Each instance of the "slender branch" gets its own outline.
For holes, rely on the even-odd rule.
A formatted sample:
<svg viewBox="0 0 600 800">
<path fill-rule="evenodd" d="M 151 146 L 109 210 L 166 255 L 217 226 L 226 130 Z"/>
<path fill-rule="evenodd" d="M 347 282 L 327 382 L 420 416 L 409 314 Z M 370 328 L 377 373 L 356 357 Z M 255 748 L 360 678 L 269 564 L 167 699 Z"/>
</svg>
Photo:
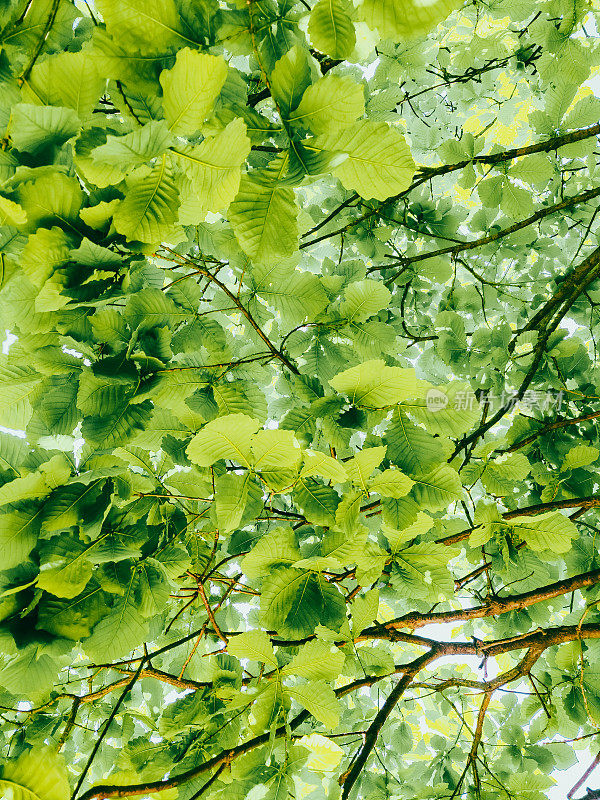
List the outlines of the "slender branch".
<svg viewBox="0 0 600 800">
<path fill-rule="evenodd" d="M 505 598 L 495 597 L 485 604 L 473 608 L 454 611 L 425 613 L 419 612 L 411 612 L 384 624 L 371 627 L 364 630 L 357 640 L 378 638 L 383 630 L 396 630 L 402 628 L 414 629 L 431 624 L 478 619 L 502 614 L 512 611 L 519 611 L 537 603 L 546 601 L 583 588 L 594 586 L 600 582 L 600 569 L 596 569 L 589 572 L 555 582 L 531 591 Z"/>
<path fill-rule="evenodd" d="M 57 743 L 57 751 L 60 751 L 64 745 L 73 727 L 74 727 L 79 707 L 82 701 L 79 697 L 74 699 L 65 727 Z"/>
<path fill-rule="evenodd" d="M 600 134 L 600 122 L 593 125 L 550 138 L 545 141 L 531 145 L 509 149 L 495 154 L 480 155 L 453 164 L 430 168 L 424 167 L 420 171 L 428 177 L 444 174 L 461 169 L 473 163 L 492 165 L 517 158 L 536 153 L 557 150 L 565 145 L 577 142 Z"/>
<path fill-rule="evenodd" d="M 354 193 L 333 210 L 327 217 L 300 236 L 303 239 L 314 234 L 332 220 L 347 207 L 357 200 L 360 199 L 358 194 Z"/>
<path fill-rule="evenodd" d="M 484 694 L 479 711 L 471 749 L 468 758 L 468 764 L 474 764 L 477 755 L 477 751 L 481 740 L 485 718 L 493 692 L 493 690 L 487 690 Z"/>
<path fill-rule="evenodd" d="M 590 765 L 585 771 L 580 779 L 576 783 L 568 793 L 566 797 L 571 798 L 579 790 L 587 779 L 600 763 L 600 751 L 599 751 Z"/>
<path fill-rule="evenodd" d="M 368 729 L 362 746 L 350 769 L 339 778 L 339 784 L 343 785 L 342 800 L 346 800 L 375 746 L 378 737 L 386 721 L 402 695 L 419 671 L 433 661 L 437 656 L 437 651 L 434 649 L 418 658 L 406 667 L 404 675 L 396 684 L 390 693 L 386 701 L 375 717 Z"/>
<path fill-rule="evenodd" d="M 91 753 L 80 775 L 70 800 L 75 800 L 81 786 L 91 766 L 104 738 L 109 730 L 110 726 L 125 698 L 140 676 L 145 660 L 145 659 L 140 662 L 141 663 L 133 676 L 129 681 L 116 703 L 107 719 L 103 729 L 97 738 Z"/>
<path fill-rule="evenodd" d="M 204 587 L 202 583 L 198 583 L 198 590 L 206 610 L 208 616 L 218 637 L 227 645 L 228 644 L 228 640 L 221 630 L 217 623 L 212 609 L 208 601 Z"/>
<path fill-rule="evenodd" d="M 600 495 L 587 496 L 589 497 L 565 499 L 543 503 L 507 512 L 502 515 L 504 519 L 511 519 L 522 516 L 534 516 L 554 509 L 573 508 L 583 508 L 588 509 L 600 506 Z"/>
<path fill-rule="evenodd" d="M 586 202 L 600 195 L 600 186 L 577 195 L 568 198 L 557 204 L 540 209 L 529 217 L 497 232 L 469 242 L 465 242 L 433 251 L 402 258 L 398 265 L 403 268 L 410 264 L 447 254 L 454 255 L 483 246 L 489 243 L 496 241 L 531 225 L 547 216 L 565 209 L 572 205 Z M 396 266 L 393 262 L 388 265 L 369 267 L 368 273 Z"/>
<path fill-rule="evenodd" d="M 532 318 L 522 331 L 518 332 L 511 344 L 513 350 L 516 343 L 518 334 L 528 330 L 539 330 L 540 334 L 535 348 L 533 361 L 514 398 L 504 405 L 489 419 L 483 423 L 473 432 L 461 440 L 448 460 L 452 461 L 461 450 L 466 449 L 483 435 L 514 407 L 514 400 L 521 400 L 536 374 L 545 352 L 545 347 L 551 335 L 556 329 L 571 306 L 592 281 L 600 275 L 600 247 L 598 247 L 575 269 L 571 276 L 564 281 L 554 296 L 541 311 Z"/>
<path fill-rule="evenodd" d="M 570 296 L 589 275 L 590 271 L 594 269 L 600 260 L 600 248 L 597 248 L 572 271 L 569 276 L 565 278 L 547 303 L 530 319 L 525 327 L 518 331 L 519 334 L 531 330 L 540 330 L 544 322 L 548 320 L 559 306 Z M 512 352 L 516 343 L 516 339 L 510 346 Z"/>
<path fill-rule="evenodd" d="M 423 166 L 418 169 L 417 177 L 408 188 L 396 196 L 389 198 L 343 227 L 334 231 L 301 244 L 301 249 L 346 232 L 350 229 L 377 214 L 385 204 L 392 203 L 407 195 L 416 188 L 434 177 L 447 174 L 464 168 L 473 163 L 477 163 L 493 165 L 538 152 L 547 152 L 558 149 L 562 146 L 589 138 L 600 134 L 600 122 L 594 125 L 552 138 L 540 143 L 520 148 L 514 148 L 494 154 L 478 156 L 448 165 L 444 165 L 437 167 L 429 167 Z"/>
<path fill-rule="evenodd" d="M 230 299 L 244 316 L 273 355 L 277 358 L 292 372 L 297 375 L 301 374 L 297 368 L 281 351 L 277 349 L 255 321 L 238 297 L 218 278 L 206 270 L 200 270 L 201 274 L 217 285 Z"/>
<path fill-rule="evenodd" d="M 415 661 L 398 669 L 409 671 L 419 664 L 414 674 L 420 669 L 439 655 L 477 655 L 494 656 L 520 649 L 534 649 L 541 652 L 548 647 L 565 642 L 589 638 L 600 639 L 600 624 L 587 624 L 580 626 L 564 626 L 546 630 L 540 629 L 529 634 L 486 643 L 458 642 L 440 642 L 416 636 L 429 648 L 429 652 Z M 125 797 L 142 794 L 149 794 L 178 786 L 225 763 L 230 763 L 238 757 L 270 741 L 272 736 L 271 732 L 266 732 L 236 746 L 223 751 L 186 772 L 171 776 L 165 780 L 125 786 L 113 785 L 95 785 L 80 796 L 78 800 L 98 800 L 109 797 Z M 283 725 L 276 729 L 275 737 L 285 736 L 289 730 L 295 730 L 312 715 L 307 711 L 299 713 L 288 725 Z M 336 697 L 342 696 L 358 686 L 370 685 L 362 682 L 353 683 L 335 690 Z M 390 676 L 378 676 L 367 679 L 374 683 Z M 391 630 L 387 638 L 393 638 Z"/>
<path fill-rule="evenodd" d="M 43 31 L 30 60 L 21 75 L 17 80 L 19 87 L 23 85 L 29 76 L 38 58 L 41 54 L 49 34 L 57 15 L 61 0 L 53 0 L 52 6 Z"/>
<path fill-rule="evenodd" d="M 227 765 L 226 763 L 222 763 L 208 780 L 189 800 L 198 800 L 212 785 L 218 778 L 226 767 Z"/>
<path fill-rule="evenodd" d="M 562 419 L 546 425 L 541 428 L 533 434 L 515 443 L 505 450 L 501 451 L 503 453 L 512 453 L 526 446 L 534 441 L 540 436 L 550 431 L 560 429 L 572 425 L 595 419 L 600 417 L 600 411 L 596 411 L 587 413 L 575 418 L 569 419 Z"/>
</svg>

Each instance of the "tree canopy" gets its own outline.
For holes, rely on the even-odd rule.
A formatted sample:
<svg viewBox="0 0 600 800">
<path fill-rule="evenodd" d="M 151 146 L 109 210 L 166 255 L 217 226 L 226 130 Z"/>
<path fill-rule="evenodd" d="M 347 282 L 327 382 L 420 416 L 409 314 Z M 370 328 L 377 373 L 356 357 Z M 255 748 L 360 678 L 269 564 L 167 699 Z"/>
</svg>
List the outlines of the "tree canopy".
<svg viewBox="0 0 600 800">
<path fill-rule="evenodd" d="M 600 63 L 599 14 L 587 0 L 134 0 L 4 0 L 0 10 L 0 318 L 5 337 L 0 363 L 0 794 L 11 800 L 93 800 L 146 797 L 162 800 L 460 800 L 544 800 L 562 771 L 578 764 L 570 796 L 594 798 L 600 729 L 600 374 L 596 338 L 600 330 L 600 97 L 593 93 Z"/>
</svg>

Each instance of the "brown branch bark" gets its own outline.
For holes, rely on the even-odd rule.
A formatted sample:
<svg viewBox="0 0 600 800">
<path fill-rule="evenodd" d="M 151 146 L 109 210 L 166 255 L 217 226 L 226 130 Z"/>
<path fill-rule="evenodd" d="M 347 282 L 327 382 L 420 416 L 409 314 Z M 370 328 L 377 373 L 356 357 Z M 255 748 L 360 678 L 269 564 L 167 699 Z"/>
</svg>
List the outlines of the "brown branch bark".
<svg viewBox="0 0 600 800">
<path fill-rule="evenodd" d="M 112 722 L 115 717 L 127 694 L 131 690 L 138 679 L 143 668 L 144 660 L 142 660 L 134 675 L 129 680 L 124 690 L 117 701 L 105 723 L 103 728 L 97 738 L 91 753 L 81 773 L 71 796 L 71 800 L 75 799 L 86 776 L 100 747 L 102 742 L 108 731 Z"/>
<path fill-rule="evenodd" d="M 531 330 L 538 330 L 540 334 L 535 348 L 533 361 L 515 396 L 516 400 L 521 400 L 532 381 L 543 358 L 548 340 L 575 301 L 596 278 L 600 277 L 600 246 L 586 258 L 561 285 L 554 297 L 534 317 L 519 333 Z M 498 410 L 494 415 L 461 441 L 456 447 L 449 460 L 453 460 L 459 452 L 475 442 L 500 420 L 514 405 L 514 398 Z M 518 333 L 510 344 L 509 349 L 514 349 Z M 537 317 L 537 322 L 533 322 Z"/>
<path fill-rule="evenodd" d="M 524 635 L 486 643 L 456 642 L 438 642 L 420 637 L 412 637 L 426 644 L 430 651 L 422 657 L 406 665 L 399 666 L 396 670 L 412 671 L 417 663 L 420 665 L 412 677 L 424 666 L 434 660 L 439 655 L 483 655 L 489 657 L 516 650 L 533 648 L 542 652 L 548 647 L 565 642 L 589 638 L 600 639 L 600 624 L 586 624 L 579 626 L 564 626 L 546 630 L 540 629 Z M 99 800 L 109 797 L 124 797 L 151 793 L 177 787 L 196 777 L 236 758 L 268 742 L 272 736 L 269 731 L 234 747 L 225 750 L 192 769 L 164 780 L 126 786 L 112 785 L 96 785 L 80 795 L 79 800 Z M 295 730 L 311 716 L 308 711 L 303 711 L 294 718 L 288 726 L 282 725 L 275 732 L 276 737 L 284 736 L 288 730 Z M 353 690 L 348 687 L 358 688 L 359 684 L 355 682 L 334 691 L 338 697 Z M 373 683 L 390 677 L 389 675 L 369 678 Z M 386 638 L 393 638 L 391 630 Z M 435 653 L 430 652 L 435 648 Z"/>
<path fill-rule="evenodd" d="M 572 419 L 562 419 L 545 425 L 533 434 L 515 443 L 505 450 L 501 451 L 503 453 L 512 453 L 526 446 L 534 441 L 540 436 L 550 431 L 560 429 L 572 425 L 595 419 L 600 417 L 600 411 L 594 411 Z"/>
<path fill-rule="evenodd" d="M 468 763 L 474 765 L 477 755 L 477 751 L 480 744 L 483 731 L 483 726 L 485 718 L 493 692 L 493 690 L 489 690 L 484 693 L 478 714 L 472 745 L 468 758 Z"/>
<path fill-rule="evenodd" d="M 595 136 L 600 135 L 600 123 L 549 139 L 544 142 L 524 147 L 512 149 L 489 155 L 478 156 L 449 165 L 442 165 L 438 167 L 420 167 L 417 173 L 417 177 L 408 189 L 395 196 L 388 199 L 346 225 L 334 231 L 315 238 L 300 245 L 301 249 L 341 234 L 364 221 L 377 214 L 385 203 L 393 202 L 407 195 L 416 188 L 432 178 L 459 170 L 473 163 L 479 163 L 492 165 L 535 153 L 556 150 L 563 146 Z"/>
<path fill-rule="evenodd" d="M 528 322 L 518 333 L 534 330 L 540 330 L 565 300 L 584 283 L 592 271 L 600 261 L 600 248 L 596 248 L 593 252 L 578 265 L 561 283 L 550 299 Z M 516 338 L 509 347 L 512 352 L 516 342 Z"/>
<path fill-rule="evenodd" d="M 235 305 L 265 344 L 271 353 L 285 365 L 294 374 L 298 375 L 299 371 L 295 365 L 279 350 L 275 346 L 265 334 L 239 299 L 220 279 L 205 270 L 199 270 L 202 275 L 217 285 L 228 297 Z"/>
<path fill-rule="evenodd" d="M 437 657 L 436 649 L 430 651 L 408 665 L 402 678 L 398 681 L 367 730 L 362 746 L 350 769 L 340 777 L 339 782 L 343 787 L 342 800 L 346 800 L 366 763 L 375 745 L 382 728 L 404 692 L 408 687 L 418 672 Z"/>
<path fill-rule="evenodd" d="M 364 630 L 358 638 L 359 641 L 364 639 L 379 638 L 382 630 L 397 630 L 403 628 L 414 629 L 431 624 L 480 619 L 491 616 L 495 616 L 512 611 L 520 611 L 532 605 L 549 600 L 580 589 L 600 584 L 600 568 L 586 573 L 552 583 L 534 590 L 504 598 L 493 598 L 487 603 L 473 608 L 456 611 L 423 613 L 419 612 L 411 612 L 381 625 L 373 626 Z"/>
<path fill-rule="evenodd" d="M 572 788 L 567 795 L 567 798 L 571 798 L 581 787 L 585 782 L 590 775 L 596 768 L 600 762 L 600 750 L 590 765 L 586 770 L 581 777 Z"/>
<path fill-rule="evenodd" d="M 600 195 L 600 187 L 595 188 L 568 198 L 557 204 L 540 209 L 529 217 L 497 232 L 472 241 L 463 243 L 429 252 L 404 258 L 396 264 L 402 267 L 431 258 L 443 255 L 453 255 L 480 247 L 498 240 L 526 227 L 552 214 L 565 209 L 572 205 L 586 202 Z M 372 267 L 367 271 L 369 273 L 394 266 L 394 261 L 388 265 Z"/>
</svg>

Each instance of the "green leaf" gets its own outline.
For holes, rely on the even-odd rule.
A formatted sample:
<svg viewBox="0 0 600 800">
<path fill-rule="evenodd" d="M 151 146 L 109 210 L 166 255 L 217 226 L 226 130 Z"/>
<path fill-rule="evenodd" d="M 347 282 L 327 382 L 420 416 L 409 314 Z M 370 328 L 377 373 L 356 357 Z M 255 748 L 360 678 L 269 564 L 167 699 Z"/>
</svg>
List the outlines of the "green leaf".
<svg viewBox="0 0 600 800">
<path fill-rule="evenodd" d="M 433 2 L 424 2 L 422 0 L 369 0 L 364 0 L 360 8 L 361 13 L 368 26 L 372 28 L 377 28 L 383 38 L 409 38 L 425 35 L 448 16 L 454 9 L 460 7 L 460 2 L 456 0 L 433 0 Z"/>
<path fill-rule="evenodd" d="M 435 438 L 423 428 L 414 424 L 404 412 L 401 407 L 394 412 L 391 424 L 386 432 L 385 439 L 388 446 L 387 454 L 389 459 L 400 468 L 412 475 L 422 470 L 426 470 L 445 460 L 445 454 L 440 440 Z"/>
<path fill-rule="evenodd" d="M 365 628 L 373 623 L 377 618 L 379 606 L 379 590 L 374 588 L 370 590 L 363 595 L 359 595 L 352 600 L 351 605 L 351 616 L 353 633 L 356 638 Z"/>
<path fill-rule="evenodd" d="M 419 511 L 414 522 L 407 526 L 403 526 L 401 530 L 397 529 L 385 524 L 383 526 L 383 532 L 390 546 L 392 553 L 398 551 L 401 547 L 412 539 L 422 535 L 428 532 L 434 524 L 434 520 L 426 514 Z"/>
<path fill-rule="evenodd" d="M 170 133 L 164 120 L 152 121 L 124 136 L 108 136 L 106 143 L 93 149 L 91 155 L 94 161 L 103 164 L 109 164 L 125 172 L 134 167 L 140 166 L 162 155 L 173 142 L 173 138 Z"/>
<path fill-rule="evenodd" d="M 385 285 L 374 280 L 367 279 L 362 281 L 353 282 L 345 289 L 343 302 L 340 308 L 340 313 L 347 318 L 349 322 L 358 323 L 364 322 L 369 318 L 388 306 L 392 295 Z"/>
<path fill-rule="evenodd" d="M 308 641 L 281 671 L 282 675 L 296 675 L 311 681 L 316 680 L 335 680 L 341 672 L 345 661 L 345 655 L 341 650 L 334 648 L 328 643 L 318 640 Z"/>
<path fill-rule="evenodd" d="M 408 146 L 403 136 L 394 128 L 384 123 L 379 123 L 368 120 L 361 120 L 344 130 L 328 133 L 308 142 L 306 146 L 321 150 L 336 150 L 347 154 L 348 158 L 333 169 L 333 174 L 338 177 L 345 189 L 355 191 L 365 199 L 383 200 L 403 192 L 410 186 L 415 170 L 415 165 Z"/>
<path fill-rule="evenodd" d="M 162 160 L 155 165 L 149 173 L 140 175 L 134 173 L 129 183 L 125 199 L 120 202 L 113 215 L 114 225 L 117 231 L 130 239 L 151 243 L 157 243 L 163 240 L 171 241 L 179 239 L 179 233 L 175 225 L 178 217 L 179 193 L 173 178 L 172 170 L 164 155 Z"/>
<path fill-rule="evenodd" d="M 6 197 L 0 196 L 0 223 L 3 225 L 12 225 L 17 226 L 25 224 L 27 220 L 27 215 L 25 210 L 18 204 Z"/>
<path fill-rule="evenodd" d="M 281 429 L 259 430 L 252 438 L 251 447 L 254 458 L 253 467 L 255 471 L 263 473 L 275 472 L 280 471 L 284 465 L 286 470 L 297 471 L 302 459 L 302 452 L 296 442 L 292 431 Z"/>
<path fill-rule="evenodd" d="M 312 681 L 306 685 L 284 688 L 287 694 L 305 708 L 320 722 L 328 729 L 335 729 L 339 723 L 340 713 L 340 706 L 333 690 L 325 681 Z"/>
<path fill-rule="evenodd" d="M 163 102 L 165 117 L 171 131 L 177 135 L 192 135 L 200 129 L 206 117 L 211 110 L 215 100 L 222 88 L 227 75 L 227 65 L 222 57 L 209 55 L 185 47 L 177 52 L 175 64 L 170 70 L 164 70 L 160 76 L 160 82 L 163 89 Z"/>
<path fill-rule="evenodd" d="M 187 186 L 181 191 L 182 201 L 179 213 L 179 221 L 186 226 L 202 223 L 208 213 L 226 210 L 239 191 L 241 176 L 241 167 L 250 151 L 250 141 L 246 133 L 246 126 L 241 118 L 236 118 L 220 133 L 203 141 L 200 145 L 176 151 L 189 179 Z"/>
<path fill-rule="evenodd" d="M 600 455 L 598 448 L 585 445 L 576 445 L 568 451 L 563 461 L 562 470 L 581 468 L 589 465 L 596 461 Z"/>
<path fill-rule="evenodd" d="M 294 500 L 302 510 L 306 518 L 311 522 L 321 525 L 330 525 L 335 523 L 335 512 L 339 503 L 339 496 L 334 490 L 310 478 L 301 477 L 294 488 Z"/>
<path fill-rule="evenodd" d="M 264 577 L 274 565 L 290 565 L 297 561 L 300 556 L 295 535 L 291 528 L 278 527 L 274 529 L 260 538 L 256 544 L 243 560 L 241 566 L 242 570 L 249 578 L 254 579 Z"/>
<path fill-rule="evenodd" d="M 384 497 L 400 498 L 406 495 L 414 484 L 414 481 L 399 470 L 393 469 L 387 469 L 370 480 L 368 488 L 370 492 L 376 492 Z"/>
<path fill-rule="evenodd" d="M 107 360 L 97 364 L 90 370 L 83 371 L 80 377 L 77 398 L 77 406 L 86 415 L 94 415 L 98 416 L 111 414 L 118 410 L 120 406 L 134 395 L 139 383 L 139 376 L 131 362 L 124 364 L 120 361 Z"/>
<path fill-rule="evenodd" d="M 73 538 L 65 536 L 55 537 L 42 547 L 40 555 L 40 574 L 37 580 L 37 587 L 55 596 L 72 599 L 83 592 L 92 575 L 92 565 L 85 556 L 87 549 L 83 543 Z"/>
<path fill-rule="evenodd" d="M 59 223 L 68 228 L 73 228 L 83 203 L 83 193 L 78 178 L 55 172 L 43 175 L 37 179 L 29 181 L 19 186 L 18 195 L 19 202 L 27 212 L 28 228 L 34 230 L 42 224 Z"/>
<path fill-rule="evenodd" d="M 80 596 L 67 600 L 59 600 L 48 597 L 42 598 L 39 608 L 37 628 L 58 636 L 77 641 L 90 636 L 95 625 L 108 611 L 101 589 L 92 581 Z"/>
<path fill-rule="evenodd" d="M 81 128 L 81 124 L 77 115 L 73 110 L 65 107 L 41 106 L 19 103 L 12 108 L 9 130 L 10 137 L 15 147 L 19 150 L 32 153 L 36 153 L 41 149 L 50 145 L 60 145 L 78 134 Z"/>
<path fill-rule="evenodd" d="M 124 321 L 128 323 L 132 330 L 142 331 L 157 327 L 173 327 L 178 323 L 188 318 L 189 314 L 176 306 L 172 299 L 159 289 L 155 288 L 147 288 L 139 291 L 128 298 L 123 315 Z"/>
<path fill-rule="evenodd" d="M 179 47 L 192 41 L 184 34 L 183 21 L 174 0 L 112 0 L 98 0 L 97 5 L 110 35 L 123 46 L 137 53 L 141 47 L 145 53 L 169 53 L 174 46 Z"/>
<path fill-rule="evenodd" d="M 0 413 L 0 425 L 15 429 L 21 429 L 25 427 L 32 414 L 31 399 L 41 377 L 33 368 L 8 364 L 5 359 L 0 359 L 0 396 L 1 400 Z"/>
<path fill-rule="evenodd" d="M 415 483 L 411 490 L 411 495 L 421 507 L 431 511 L 445 509 L 452 503 L 460 501 L 463 495 L 461 480 L 457 472 L 448 465 L 441 465 L 426 474 L 413 476 Z"/>
<path fill-rule="evenodd" d="M 250 475 L 225 474 L 215 479 L 215 509 L 217 526 L 221 532 L 231 532 L 239 526 L 243 516 L 247 501 L 250 481 Z"/>
<path fill-rule="evenodd" d="M 314 46 L 334 59 L 341 60 L 348 58 L 354 48 L 356 41 L 356 35 L 354 27 L 346 6 L 341 0 L 320 0 L 312 8 L 308 26 L 309 35 Z"/>
<path fill-rule="evenodd" d="M 368 361 L 339 373 L 328 382 L 338 392 L 346 395 L 353 404 L 370 408 L 383 408 L 394 405 L 416 394 L 416 382 L 414 368 L 387 367 L 381 359 Z"/>
<path fill-rule="evenodd" d="M 549 512 L 535 517 L 515 517 L 511 519 L 510 524 L 517 535 L 526 542 L 529 547 L 537 552 L 550 551 L 554 553 L 565 553 L 571 549 L 572 541 L 578 534 L 576 526 L 565 516 L 559 512 Z"/>
<path fill-rule="evenodd" d="M 299 104 L 289 116 L 289 122 L 311 130 L 315 134 L 327 133 L 331 131 L 338 131 L 351 125 L 356 119 L 364 114 L 364 92 L 363 87 L 350 78 L 333 75 L 327 75 L 306 89 Z"/>
<path fill-rule="evenodd" d="M 332 481 L 338 483 L 342 483 L 348 480 L 348 475 L 346 470 L 344 464 L 322 452 L 316 451 L 306 450 L 304 454 L 304 463 L 300 475 L 307 478 L 315 475 Z"/>
<path fill-rule="evenodd" d="M 317 625 L 321 624 L 337 630 L 345 619 L 345 605 L 343 597 L 334 585 L 330 584 L 321 574 L 292 568 L 276 567 L 265 578 L 262 586 L 260 612 L 261 624 L 268 629 L 275 630 L 282 636 L 296 638 L 312 635 Z"/>
<path fill-rule="evenodd" d="M 22 90 L 25 97 L 29 102 L 46 106 L 60 106 L 73 109 L 78 117 L 83 121 L 89 118 L 93 109 L 103 92 L 106 82 L 106 76 L 98 72 L 93 54 L 89 50 L 77 52 L 65 52 L 54 54 L 42 61 L 36 62 Z"/>
<path fill-rule="evenodd" d="M 516 482 L 522 481 L 529 473 L 531 468 L 528 459 L 522 454 L 518 453 L 514 453 L 507 456 L 503 456 L 493 461 L 488 462 L 481 477 L 482 482 L 485 487 L 487 492 L 496 496 L 500 497 L 512 494 Z"/>
<path fill-rule="evenodd" d="M 285 706 L 285 698 L 283 692 L 283 688 L 279 681 L 273 681 L 259 689 L 259 694 L 252 707 L 252 714 L 251 719 L 252 729 L 257 733 L 261 732 L 272 727 L 286 711 Z"/>
<path fill-rule="evenodd" d="M 288 256 L 294 253 L 298 246 L 297 211 L 293 189 L 276 186 L 266 186 L 256 183 L 247 177 L 242 177 L 239 192 L 229 208 L 228 217 L 241 248 L 253 260 L 261 262 Z"/>
<path fill-rule="evenodd" d="M 339 564 L 341 566 L 357 562 L 363 552 L 367 539 L 368 531 L 364 526 L 358 525 L 354 525 L 349 531 L 333 530 L 327 531 L 321 543 L 321 554 L 327 561 Z M 310 560 L 305 558 L 304 563 Z"/>
<path fill-rule="evenodd" d="M 5 470 L 9 470 L 16 475 L 20 474 L 19 469 L 26 457 L 29 450 L 27 443 L 22 439 L 16 436 L 4 433 L 0 433 L 0 469 Z"/>
<path fill-rule="evenodd" d="M 432 387 L 427 391 L 425 400 L 416 401 L 404 404 L 407 410 L 415 420 L 424 426 L 430 434 L 435 435 L 455 437 L 470 430 L 475 424 L 480 414 L 479 406 L 474 397 L 471 404 L 471 393 L 468 385 L 456 382 L 449 385 L 441 387 Z M 430 392 L 438 392 L 438 396 L 443 401 L 447 397 L 447 404 L 443 407 L 431 407 L 426 398 L 431 398 Z M 466 402 L 461 398 L 468 398 Z"/>
<path fill-rule="evenodd" d="M 71 467 L 62 456 L 54 456 L 51 460 L 41 465 L 39 469 L 21 478 L 17 478 L 4 484 L 0 488 L 0 506 L 23 500 L 38 500 L 47 496 L 59 485 L 67 480 L 71 472 Z"/>
<path fill-rule="evenodd" d="M 228 645 L 228 650 L 229 654 L 241 659 L 246 658 L 255 661 L 259 661 L 276 669 L 278 668 L 278 663 L 270 640 L 265 632 L 257 630 L 252 630 L 244 632 L 238 636 L 232 637 Z"/>
<path fill-rule="evenodd" d="M 121 658 L 146 641 L 148 633 L 147 625 L 140 611 L 139 584 L 139 576 L 134 569 L 122 596 L 118 598 L 108 614 L 102 617 L 95 626 L 90 637 L 83 641 L 84 650 L 92 660 L 99 663 L 105 660 L 111 661 Z"/>
<path fill-rule="evenodd" d="M 106 415 L 88 417 L 83 421 L 82 432 L 83 436 L 95 445 L 97 449 L 106 449 L 125 442 L 132 437 L 141 429 L 146 427 L 152 415 L 152 408 L 151 401 L 147 400 L 140 403 L 133 403 L 127 397 L 114 412 Z"/>
<path fill-rule="evenodd" d="M 159 564 L 152 559 L 147 559 L 140 564 L 138 568 L 139 584 L 139 608 L 141 616 L 145 618 L 151 618 L 163 611 L 169 598 L 170 591 L 170 587 L 168 583 L 164 578 L 163 572 Z"/>
<path fill-rule="evenodd" d="M 287 324 L 296 324 L 303 320 L 316 316 L 327 306 L 328 302 L 326 294 L 318 277 L 312 273 L 296 270 L 286 275 L 284 282 L 267 280 L 267 276 L 261 276 L 256 291 L 268 304 L 279 312 Z M 255 277 L 259 279 L 259 275 L 255 269 Z"/>
<path fill-rule="evenodd" d="M 260 427 L 260 422 L 244 414 L 229 414 L 206 424 L 192 439 L 186 450 L 191 461 L 206 468 L 221 459 L 232 459 L 246 467 L 250 466 L 252 459 L 251 443 L 252 437 Z"/>
<path fill-rule="evenodd" d="M 275 64 L 270 77 L 271 91 L 274 99 L 284 119 L 288 118 L 290 114 L 298 105 L 304 93 L 310 84 L 310 71 L 305 50 L 295 45 Z"/>
<path fill-rule="evenodd" d="M 447 562 L 451 554 L 445 546 L 428 543 L 422 543 L 399 551 L 394 558 L 394 569 L 391 574 L 391 581 L 394 588 L 404 596 L 424 599 L 434 603 L 452 596 L 454 589 L 454 580 L 447 567 Z"/>
<path fill-rule="evenodd" d="M 10 692 L 18 697 L 28 696 L 39 697 L 49 693 L 56 680 L 59 666 L 41 647 L 35 644 L 31 644 L 22 650 L 0 669 L 0 686 L 4 687 Z"/>
<path fill-rule="evenodd" d="M 24 502 L 7 513 L 0 516 L 0 555 L 4 569 L 10 569 L 25 560 L 35 545 L 40 531 L 43 507 L 31 502 Z"/>
<path fill-rule="evenodd" d="M 367 492 L 367 483 L 369 478 L 375 469 L 381 462 L 385 456 L 387 447 L 383 446 L 378 447 L 364 448 L 352 458 L 345 463 L 345 468 L 350 480 L 358 486 L 365 492 Z"/>
<path fill-rule="evenodd" d="M 56 752 L 52 747 L 38 747 L 25 751 L 15 760 L 5 761 L 2 770 L 2 777 L 0 781 L 0 789 L 14 800 L 68 800 L 71 794 L 66 765 L 64 757 Z"/>
</svg>

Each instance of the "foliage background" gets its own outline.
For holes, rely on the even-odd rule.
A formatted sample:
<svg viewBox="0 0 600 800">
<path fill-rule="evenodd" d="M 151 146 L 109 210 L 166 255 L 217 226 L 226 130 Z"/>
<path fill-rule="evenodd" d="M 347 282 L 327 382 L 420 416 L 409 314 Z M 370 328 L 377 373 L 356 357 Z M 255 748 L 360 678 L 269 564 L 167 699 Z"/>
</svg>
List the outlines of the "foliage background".
<svg viewBox="0 0 600 800">
<path fill-rule="evenodd" d="M 598 7 L 580 0 L 457 2 L 306 0 L 99 0 L 95 5 L 65 0 L 7 0 L 0 6 L 0 274 L 0 313 L 6 336 L 0 366 L 0 707 L 3 756 L 0 790 L 13 800 L 156 796 L 160 798 L 459 798 L 542 800 L 561 771 L 578 766 L 569 795 L 592 800 L 600 717 L 598 553 L 599 375 L 596 340 L 600 299 L 599 185 Z"/>
</svg>

